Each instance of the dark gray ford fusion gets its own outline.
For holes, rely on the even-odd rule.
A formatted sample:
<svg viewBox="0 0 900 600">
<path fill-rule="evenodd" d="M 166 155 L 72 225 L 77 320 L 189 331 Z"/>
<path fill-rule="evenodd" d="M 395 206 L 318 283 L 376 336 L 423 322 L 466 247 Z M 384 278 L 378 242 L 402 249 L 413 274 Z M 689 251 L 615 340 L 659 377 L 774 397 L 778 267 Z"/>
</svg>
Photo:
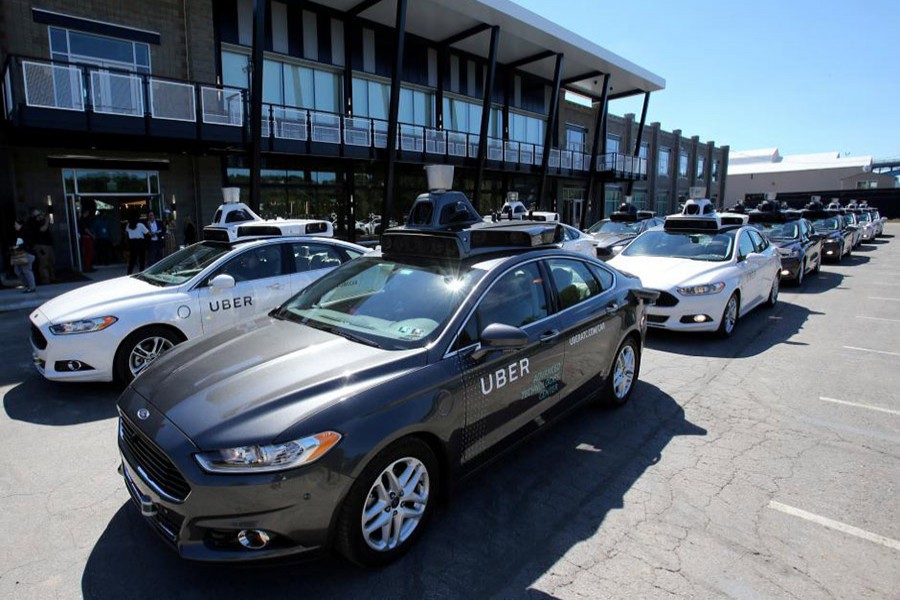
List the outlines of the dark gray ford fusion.
<svg viewBox="0 0 900 600">
<path fill-rule="evenodd" d="M 186 558 L 207 561 L 252 560 L 318 552 L 333 547 L 354 562 L 369 565 L 385 564 L 403 553 L 422 533 L 436 501 L 456 483 L 494 456 L 583 400 L 600 399 L 615 405 L 628 401 L 638 377 L 645 325 L 644 307 L 656 294 L 639 288 L 641 283 L 606 266 L 600 261 L 560 250 L 561 228 L 551 223 L 481 224 L 452 233 L 389 231 L 382 240 L 383 253 L 364 256 L 339 267 L 270 314 L 240 327 L 176 347 L 135 380 L 119 400 L 122 469 L 129 492 L 148 522 Z"/>
</svg>

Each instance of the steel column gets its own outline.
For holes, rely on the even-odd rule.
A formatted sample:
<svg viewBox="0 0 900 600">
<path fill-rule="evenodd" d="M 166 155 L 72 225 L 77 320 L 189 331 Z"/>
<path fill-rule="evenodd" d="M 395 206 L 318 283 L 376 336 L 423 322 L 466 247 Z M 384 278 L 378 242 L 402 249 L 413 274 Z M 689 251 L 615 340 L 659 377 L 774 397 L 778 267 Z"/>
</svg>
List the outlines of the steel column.
<svg viewBox="0 0 900 600">
<path fill-rule="evenodd" d="M 594 202 L 594 197 L 596 184 L 597 160 L 600 154 L 601 134 L 606 120 L 608 103 L 608 86 L 610 74 L 606 73 L 603 77 L 601 92 L 601 98 L 599 104 L 594 128 L 594 132 L 591 149 L 588 181 L 587 200 L 587 205 L 582 211 L 582 215 L 580 226 L 582 230 L 586 228 L 586 216 L 589 211 L 591 212 L 591 218 L 594 219 L 596 214 L 596 202 Z"/>
<path fill-rule="evenodd" d="M 557 56 L 554 75 L 550 109 L 548 116 L 548 120 L 544 143 L 541 168 L 541 179 L 538 200 L 541 206 L 545 206 L 544 202 L 544 198 L 546 191 L 547 175 L 550 151 L 552 146 L 553 134 L 556 127 L 558 116 L 560 85 L 564 59 L 564 54 L 560 53 Z"/>
<path fill-rule="evenodd" d="M 481 121 L 480 125 L 479 146 L 477 160 L 477 170 L 473 200 L 473 204 L 477 208 L 479 204 L 488 144 L 488 131 L 491 108 L 496 67 L 500 27 L 494 25 L 491 29 L 491 37 L 489 53 L 489 61 L 487 77 L 484 86 Z"/>
<path fill-rule="evenodd" d="M 267 0 L 254 0 L 254 14 L 253 43 L 251 59 L 252 69 L 251 75 L 250 124 L 251 139 L 250 146 L 250 207 L 255 211 L 259 211 L 260 195 L 261 141 L 262 104 L 263 82 L 263 61 L 265 44 L 266 16 Z"/>
<path fill-rule="evenodd" d="M 636 137 L 633 154 L 634 157 L 639 157 L 642 140 L 643 130 L 644 130 L 650 95 L 649 91 L 645 93 L 644 98 L 641 116 Z M 627 187 L 626 196 L 632 196 L 634 181 L 633 179 L 628 182 Z"/>
<path fill-rule="evenodd" d="M 388 228 L 393 207 L 395 179 L 395 166 L 397 151 L 396 145 L 397 141 L 399 104 L 404 51 L 406 21 L 408 0 L 397 0 L 397 7 L 395 29 L 395 61 L 391 84 L 391 91 L 389 107 L 386 158 L 385 190 L 382 211 L 382 230 Z"/>
</svg>

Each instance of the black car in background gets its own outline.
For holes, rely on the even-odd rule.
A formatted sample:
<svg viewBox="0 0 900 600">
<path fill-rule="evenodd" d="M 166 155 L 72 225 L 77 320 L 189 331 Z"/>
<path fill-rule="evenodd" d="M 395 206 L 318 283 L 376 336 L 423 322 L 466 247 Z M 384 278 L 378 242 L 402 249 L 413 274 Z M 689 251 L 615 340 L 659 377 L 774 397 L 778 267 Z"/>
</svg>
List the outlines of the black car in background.
<svg viewBox="0 0 900 600">
<path fill-rule="evenodd" d="M 557 223 L 518 221 L 487 224 L 459 192 L 434 192 L 417 198 L 406 227 L 387 231 L 381 241 L 382 251 L 348 262 L 312 284 L 272 313 L 225 332 L 175 347 L 137 378 L 119 399 L 121 469 L 129 493 L 148 523 L 183 557 L 203 561 L 249 561 L 293 555 L 308 556 L 331 547 L 361 565 L 381 565 L 396 559 L 420 537 L 443 493 L 514 444 L 539 431 L 583 401 L 598 399 L 615 406 L 627 402 L 637 382 L 646 327 L 645 307 L 659 295 L 596 259 L 560 249 L 564 231 Z"/>
<path fill-rule="evenodd" d="M 801 211 L 801 215 L 810 222 L 816 234 L 820 235 L 822 240 L 822 254 L 823 260 L 831 260 L 837 262 L 842 262 L 844 255 L 850 255 L 852 251 L 854 232 L 847 224 L 841 215 L 826 211 L 820 205 L 810 204 Z"/>
<path fill-rule="evenodd" d="M 781 274 L 782 279 L 792 280 L 797 286 L 801 285 L 807 273 L 818 273 L 821 267 L 823 246 L 821 236 L 816 233 L 811 223 L 796 211 L 781 211 L 764 201 L 759 209 L 749 212 L 749 224 L 761 232 L 777 249 L 780 255 L 782 267 Z"/>
</svg>

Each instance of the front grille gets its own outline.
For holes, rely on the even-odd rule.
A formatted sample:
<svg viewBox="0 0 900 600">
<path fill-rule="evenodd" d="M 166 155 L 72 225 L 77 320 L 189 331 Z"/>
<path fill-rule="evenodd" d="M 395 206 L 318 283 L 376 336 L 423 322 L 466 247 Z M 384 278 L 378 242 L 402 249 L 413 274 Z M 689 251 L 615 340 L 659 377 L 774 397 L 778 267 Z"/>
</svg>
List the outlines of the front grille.
<svg viewBox="0 0 900 600">
<path fill-rule="evenodd" d="M 190 486 L 175 466 L 162 451 L 145 436 L 141 433 L 126 418 L 120 418 L 121 428 L 121 437 L 125 451 L 135 467 L 141 470 L 144 477 L 152 484 L 165 494 L 178 501 L 183 501 L 190 491 Z"/>
<path fill-rule="evenodd" d="M 34 346 L 39 349 L 42 350 L 46 349 L 47 345 L 47 341 L 46 339 L 39 329 L 39 328 L 32 324 L 31 327 L 31 340 Z"/>
<path fill-rule="evenodd" d="M 678 304 L 679 300 L 673 295 L 667 292 L 661 291 L 659 296 L 655 303 L 656 306 L 663 307 L 672 307 Z"/>
<path fill-rule="evenodd" d="M 669 317 L 664 315 L 657 315 L 647 314 L 647 322 L 655 324 L 661 324 L 667 321 Z"/>
<path fill-rule="evenodd" d="M 176 541 L 182 525 L 184 521 L 184 517 L 160 505 L 155 505 L 156 513 L 152 516 L 145 516 L 142 510 L 142 504 L 138 490 L 136 489 L 129 473 L 125 473 L 126 488 L 136 508 L 147 518 L 164 538 L 173 544 Z"/>
</svg>

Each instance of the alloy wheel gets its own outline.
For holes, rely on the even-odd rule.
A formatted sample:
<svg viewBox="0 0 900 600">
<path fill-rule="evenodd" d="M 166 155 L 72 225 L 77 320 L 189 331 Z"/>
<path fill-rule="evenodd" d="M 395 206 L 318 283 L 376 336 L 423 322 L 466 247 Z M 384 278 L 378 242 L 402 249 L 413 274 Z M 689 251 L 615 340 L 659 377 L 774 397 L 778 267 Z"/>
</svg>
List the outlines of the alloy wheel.
<svg viewBox="0 0 900 600">
<path fill-rule="evenodd" d="M 153 336 L 142 340 L 133 347 L 129 355 L 128 364 L 132 377 L 136 377 L 164 352 L 174 347 L 173 342 L 165 337 L 157 336 Z"/>
<path fill-rule="evenodd" d="M 363 509 L 361 518 L 362 536 L 367 545 L 374 550 L 384 552 L 395 549 L 408 539 L 416 529 L 425 513 L 429 497 L 430 484 L 428 470 L 420 460 L 412 457 L 405 457 L 395 461 L 385 468 L 375 481 L 368 493 Z"/>
<path fill-rule="evenodd" d="M 626 397 L 630 390 L 634 380 L 636 360 L 635 352 L 631 345 L 625 344 L 622 348 L 616 360 L 613 376 L 613 391 L 617 399 L 621 400 Z"/>
</svg>

